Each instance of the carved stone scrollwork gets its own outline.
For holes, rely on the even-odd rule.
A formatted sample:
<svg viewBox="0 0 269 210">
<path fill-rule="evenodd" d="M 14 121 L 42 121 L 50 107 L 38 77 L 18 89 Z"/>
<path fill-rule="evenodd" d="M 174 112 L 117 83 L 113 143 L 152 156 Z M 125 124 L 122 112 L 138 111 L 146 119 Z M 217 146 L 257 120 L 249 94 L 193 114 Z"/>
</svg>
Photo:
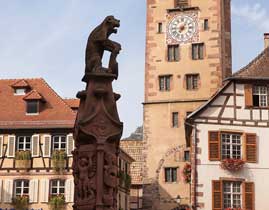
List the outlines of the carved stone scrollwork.
<svg viewBox="0 0 269 210">
<path fill-rule="evenodd" d="M 115 27 L 119 27 L 119 21 L 112 16 L 108 16 L 89 36 L 86 52 L 86 64 L 85 73 L 83 80 L 87 84 L 85 90 L 79 92 L 76 96 L 80 99 L 80 103 L 75 124 L 74 133 L 75 144 L 76 148 L 73 153 L 74 158 L 73 163 L 73 171 L 75 187 L 74 210 L 117 210 L 117 204 L 118 168 L 117 163 L 119 147 L 119 143 L 122 133 L 123 125 L 120 121 L 117 110 L 116 102 L 121 96 L 113 92 L 112 81 L 118 77 L 118 65 L 116 58 L 121 49 L 121 45 L 108 39 L 111 34 L 116 32 Z M 111 55 L 108 69 L 102 67 L 102 58 L 105 50 L 110 51 Z"/>
</svg>

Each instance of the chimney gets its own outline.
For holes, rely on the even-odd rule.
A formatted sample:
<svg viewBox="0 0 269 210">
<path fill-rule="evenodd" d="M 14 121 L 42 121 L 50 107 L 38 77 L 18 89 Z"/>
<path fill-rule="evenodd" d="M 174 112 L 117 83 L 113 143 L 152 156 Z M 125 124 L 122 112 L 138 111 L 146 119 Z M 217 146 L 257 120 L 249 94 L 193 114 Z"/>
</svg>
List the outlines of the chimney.
<svg viewBox="0 0 269 210">
<path fill-rule="evenodd" d="M 269 33 L 264 33 L 264 46 L 265 48 L 269 47 Z"/>
</svg>

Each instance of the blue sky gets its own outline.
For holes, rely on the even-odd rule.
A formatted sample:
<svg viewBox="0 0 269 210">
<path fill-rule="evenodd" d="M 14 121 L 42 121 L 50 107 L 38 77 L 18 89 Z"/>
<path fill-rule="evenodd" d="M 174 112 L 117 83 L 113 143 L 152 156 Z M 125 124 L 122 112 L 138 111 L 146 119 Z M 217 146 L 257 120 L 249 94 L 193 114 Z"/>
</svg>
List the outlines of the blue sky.
<svg viewBox="0 0 269 210">
<path fill-rule="evenodd" d="M 84 52 L 89 32 L 102 21 L 105 16 L 112 14 L 121 20 L 121 27 L 117 35 L 113 35 L 112 39 L 119 41 L 123 49 L 118 60 L 120 65 L 120 76 L 118 81 L 114 82 L 115 91 L 122 95 L 119 104 L 119 112 L 122 120 L 125 124 L 124 136 L 126 136 L 142 123 L 143 116 L 142 107 L 144 87 L 145 27 L 146 15 L 145 0 L 48 0 L 44 1 L 38 0 L 0 0 L 0 70 L 1 78 L 22 78 L 43 77 L 63 97 L 74 97 L 77 92 L 85 87 L 81 81 L 84 70 Z M 263 49 L 263 32 L 269 32 L 269 3 L 265 0 L 233 0 L 232 32 L 233 44 L 233 69 L 236 70 L 245 65 Z"/>
</svg>

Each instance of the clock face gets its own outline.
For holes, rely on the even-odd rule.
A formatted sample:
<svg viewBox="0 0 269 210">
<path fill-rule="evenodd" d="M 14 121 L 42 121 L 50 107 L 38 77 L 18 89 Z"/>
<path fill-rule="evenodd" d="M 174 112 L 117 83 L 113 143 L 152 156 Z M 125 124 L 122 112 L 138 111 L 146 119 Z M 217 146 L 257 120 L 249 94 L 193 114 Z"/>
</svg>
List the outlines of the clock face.
<svg viewBox="0 0 269 210">
<path fill-rule="evenodd" d="M 169 36 L 168 42 L 186 43 L 189 42 L 193 41 L 193 38 L 197 36 L 198 32 L 198 25 L 195 16 L 182 14 L 183 15 L 178 15 L 173 17 L 168 25 L 168 38 Z"/>
</svg>

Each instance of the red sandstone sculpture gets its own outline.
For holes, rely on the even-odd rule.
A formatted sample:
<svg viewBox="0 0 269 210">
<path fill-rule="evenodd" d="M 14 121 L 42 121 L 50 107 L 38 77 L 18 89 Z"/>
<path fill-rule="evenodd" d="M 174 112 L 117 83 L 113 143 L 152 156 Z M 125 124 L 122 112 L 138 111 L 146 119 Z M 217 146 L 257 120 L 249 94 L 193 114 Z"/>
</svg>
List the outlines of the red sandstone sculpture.
<svg viewBox="0 0 269 210">
<path fill-rule="evenodd" d="M 116 210 L 117 204 L 118 167 L 117 162 L 119 150 L 119 142 L 122 134 L 123 126 L 119 119 L 116 105 L 116 101 L 120 98 L 120 95 L 113 92 L 112 85 L 112 81 L 118 77 L 118 64 L 116 60 L 118 54 L 121 49 L 121 45 L 108 39 L 111 34 L 118 32 L 115 28 L 120 26 L 120 21 L 115 19 L 113 16 L 108 16 L 100 25 L 93 30 L 89 37 L 86 52 L 86 63 L 85 74 L 82 80 L 87 83 L 86 90 L 78 92 L 77 96 L 80 100 L 80 104 L 75 124 L 74 133 L 75 144 L 76 148 L 73 153 L 74 157 L 73 164 L 73 171 L 75 187 L 74 210 Z M 102 58 L 105 50 L 110 51 L 111 55 L 108 69 L 102 66 Z"/>
</svg>

